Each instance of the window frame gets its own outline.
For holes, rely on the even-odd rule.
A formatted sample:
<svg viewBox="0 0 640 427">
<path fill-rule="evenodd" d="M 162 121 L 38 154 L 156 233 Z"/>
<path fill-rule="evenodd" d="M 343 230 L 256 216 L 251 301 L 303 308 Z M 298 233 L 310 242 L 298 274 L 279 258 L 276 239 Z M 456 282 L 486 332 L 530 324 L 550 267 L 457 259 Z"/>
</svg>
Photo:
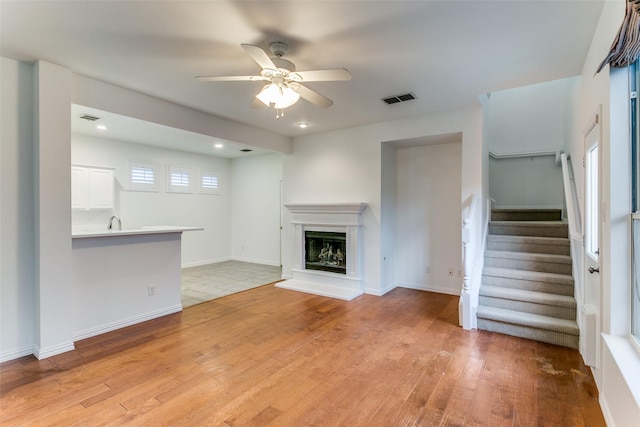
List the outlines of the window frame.
<svg viewBox="0 0 640 427">
<path fill-rule="evenodd" d="M 130 160 L 129 162 L 127 171 L 128 175 L 127 179 L 129 191 L 158 192 L 159 191 L 158 182 L 158 168 L 157 163 L 153 162 L 145 161 Z M 134 181 L 134 168 L 149 170 L 151 171 L 152 179 L 151 181 Z M 148 174 L 145 170 L 144 175 Z"/>
<path fill-rule="evenodd" d="M 206 195 L 220 195 L 222 191 L 222 180 L 220 174 L 217 170 L 213 169 L 200 169 L 199 178 L 199 193 Z M 215 177 L 216 179 L 217 186 L 215 187 L 205 185 L 204 180 L 209 177 Z"/>
<path fill-rule="evenodd" d="M 193 182 L 191 168 L 171 165 L 167 167 L 167 192 L 172 193 L 181 193 L 185 194 L 192 193 L 192 188 Z M 179 174 L 181 183 L 174 183 L 174 174 Z M 183 182 L 185 175 L 186 177 L 186 183 Z"/>
</svg>

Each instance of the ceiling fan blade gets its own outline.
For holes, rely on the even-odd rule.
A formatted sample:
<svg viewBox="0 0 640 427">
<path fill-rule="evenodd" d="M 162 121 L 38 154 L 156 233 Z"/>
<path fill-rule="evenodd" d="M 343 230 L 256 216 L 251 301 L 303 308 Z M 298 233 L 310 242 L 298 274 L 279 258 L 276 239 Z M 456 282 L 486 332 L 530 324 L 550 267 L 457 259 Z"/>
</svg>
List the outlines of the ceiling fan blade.
<svg viewBox="0 0 640 427">
<path fill-rule="evenodd" d="M 200 81 L 208 82 L 219 81 L 252 81 L 269 80 L 261 76 L 196 76 L 195 78 Z"/>
<path fill-rule="evenodd" d="M 264 69 L 270 69 L 277 70 L 277 66 L 272 61 L 264 50 L 257 46 L 249 44 L 241 44 L 241 45 L 248 55 Z"/>
<path fill-rule="evenodd" d="M 300 86 L 295 90 L 300 94 L 301 97 L 314 104 L 320 107 L 325 108 L 330 107 L 333 103 L 333 101 L 329 99 L 315 91 L 308 88 L 302 85 L 298 85 Z"/>
<path fill-rule="evenodd" d="M 305 71 L 295 72 L 303 79 L 301 80 L 305 82 L 314 81 L 342 81 L 351 80 L 351 73 L 347 69 L 341 68 L 336 69 L 316 70 Z"/>
</svg>

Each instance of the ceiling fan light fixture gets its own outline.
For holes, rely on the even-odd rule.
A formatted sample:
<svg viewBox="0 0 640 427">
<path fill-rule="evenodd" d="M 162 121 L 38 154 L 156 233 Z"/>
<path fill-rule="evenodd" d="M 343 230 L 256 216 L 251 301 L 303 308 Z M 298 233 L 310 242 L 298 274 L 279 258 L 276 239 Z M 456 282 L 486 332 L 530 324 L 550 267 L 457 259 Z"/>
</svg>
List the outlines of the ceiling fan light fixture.
<svg viewBox="0 0 640 427">
<path fill-rule="evenodd" d="M 275 109 L 279 110 L 287 108 L 295 104 L 300 99 L 300 94 L 290 87 L 283 84 L 272 83 L 265 86 L 256 96 L 258 99 L 268 107 L 273 105 Z"/>
</svg>

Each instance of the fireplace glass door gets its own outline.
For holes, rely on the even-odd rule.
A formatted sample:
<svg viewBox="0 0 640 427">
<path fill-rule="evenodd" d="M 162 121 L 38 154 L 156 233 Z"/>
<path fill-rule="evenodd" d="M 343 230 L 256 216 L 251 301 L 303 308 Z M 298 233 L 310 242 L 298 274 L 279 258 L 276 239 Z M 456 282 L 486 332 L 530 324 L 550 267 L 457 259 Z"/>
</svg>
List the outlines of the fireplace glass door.
<svg viewBox="0 0 640 427">
<path fill-rule="evenodd" d="M 346 274 L 346 233 L 317 231 L 305 231 L 305 268 L 309 270 L 318 270 L 341 274 Z"/>
</svg>

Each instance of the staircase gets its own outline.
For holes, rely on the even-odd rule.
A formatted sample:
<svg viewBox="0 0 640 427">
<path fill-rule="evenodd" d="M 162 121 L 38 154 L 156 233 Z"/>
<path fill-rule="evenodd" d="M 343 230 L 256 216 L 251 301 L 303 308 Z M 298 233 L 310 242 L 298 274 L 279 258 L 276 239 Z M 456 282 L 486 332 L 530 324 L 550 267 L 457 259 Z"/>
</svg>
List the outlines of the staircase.
<svg viewBox="0 0 640 427">
<path fill-rule="evenodd" d="M 576 305 L 567 224 L 561 221 L 561 211 L 553 209 L 519 210 L 508 210 L 498 209 L 493 211 L 486 243 L 485 259 L 477 313 L 478 329 L 487 330 L 577 349 L 578 345 L 579 330 L 576 321 Z"/>
</svg>

